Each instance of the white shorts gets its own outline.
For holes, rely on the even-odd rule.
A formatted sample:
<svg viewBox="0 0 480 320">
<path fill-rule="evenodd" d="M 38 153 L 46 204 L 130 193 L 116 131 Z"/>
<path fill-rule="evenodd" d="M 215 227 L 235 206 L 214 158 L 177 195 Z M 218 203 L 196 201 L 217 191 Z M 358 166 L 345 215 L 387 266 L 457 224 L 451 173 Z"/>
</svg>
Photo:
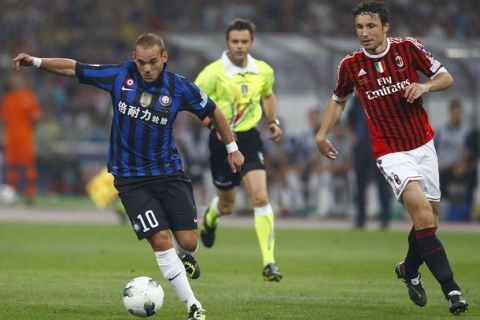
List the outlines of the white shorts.
<svg viewBox="0 0 480 320">
<path fill-rule="evenodd" d="M 438 159 L 433 140 L 415 149 L 409 151 L 392 153 L 382 156 L 376 160 L 377 166 L 381 172 L 385 177 L 392 188 L 396 197 L 399 202 L 404 189 L 408 182 L 416 180 L 420 182 L 426 196 L 429 201 L 438 202 L 440 201 L 441 194 L 439 186 L 439 178 Z"/>
</svg>

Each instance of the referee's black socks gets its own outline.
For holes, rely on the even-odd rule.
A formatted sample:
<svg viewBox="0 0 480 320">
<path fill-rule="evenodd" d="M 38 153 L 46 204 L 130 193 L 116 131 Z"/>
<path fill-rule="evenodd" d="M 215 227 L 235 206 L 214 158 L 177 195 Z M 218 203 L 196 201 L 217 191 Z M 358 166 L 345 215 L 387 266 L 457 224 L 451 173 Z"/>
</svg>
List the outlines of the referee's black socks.
<svg viewBox="0 0 480 320">
<path fill-rule="evenodd" d="M 415 232 L 416 244 L 421 258 L 423 259 L 434 276 L 440 284 L 445 297 L 448 299 L 448 293 L 455 290 L 460 291 L 459 287 L 453 278 L 453 273 L 450 267 L 448 259 L 442 244 L 435 234 L 437 228 L 425 228 L 427 229 L 416 230 Z"/>
</svg>

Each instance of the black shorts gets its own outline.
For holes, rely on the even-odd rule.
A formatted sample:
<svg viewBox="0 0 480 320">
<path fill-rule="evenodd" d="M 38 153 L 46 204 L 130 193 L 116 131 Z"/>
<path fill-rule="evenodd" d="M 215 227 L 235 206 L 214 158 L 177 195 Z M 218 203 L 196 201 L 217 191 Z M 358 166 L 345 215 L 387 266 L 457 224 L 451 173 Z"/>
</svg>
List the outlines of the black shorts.
<svg viewBox="0 0 480 320">
<path fill-rule="evenodd" d="M 255 128 L 245 132 L 236 132 L 237 139 L 236 141 L 240 151 L 243 155 L 245 159 L 243 167 L 239 173 L 233 173 L 227 161 L 227 153 L 225 145 L 217 136 L 216 130 L 212 130 L 209 137 L 210 161 L 210 166 L 214 184 L 218 189 L 229 190 L 239 185 L 243 176 L 250 171 L 259 169 L 265 171 L 265 167 L 263 153 L 263 145 L 258 130 Z"/>
<path fill-rule="evenodd" d="M 174 231 L 183 230 L 193 230 L 198 228 L 197 223 L 197 215 L 191 182 L 182 171 L 172 176 L 150 177 L 131 177 L 127 178 L 115 177 L 114 183 L 116 188 L 119 192 L 119 196 L 126 210 L 128 216 L 139 240 L 147 238 L 160 231 L 169 229 Z"/>
</svg>

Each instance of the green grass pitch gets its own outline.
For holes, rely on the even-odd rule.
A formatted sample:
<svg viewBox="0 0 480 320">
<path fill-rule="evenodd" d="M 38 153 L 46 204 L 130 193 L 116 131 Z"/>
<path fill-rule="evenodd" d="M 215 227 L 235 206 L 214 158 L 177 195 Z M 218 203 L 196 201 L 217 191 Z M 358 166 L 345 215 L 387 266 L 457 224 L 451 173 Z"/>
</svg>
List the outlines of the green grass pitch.
<svg viewBox="0 0 480 320">
<path fill-rule="evenodd" d="M 276 235 L 277 261 L 284 274 L 282 283 L 267 283 L 262 280 L 260 255 L 253 228 L 219 228 L 216 246 L 211 249 L 200 248 L 196 256 L 202 268 L 201 278 L 191 282 L 195 293 L 206 309 L 208 320 L 356 319 L 452 319 L 438 285 L 424 265 L 421 269 L 428 298 L 428 306 L 421 308 L 411 303 L 403 286 L 394 276 L 393 267 L 405 255 L 407 232 L 375 232 L 278 229 Z M 2 223 L 0 227 L 0 319 L 60 319 L 64 320 L 89 319 L 136 319 L 125 310 L 122 301 L 123 286 L 134 276 L 146 275 L 160 280 L 166 294 L 163 309 L 150 319 L 186 319 L 186 310 L 161 276 L 150 248 L 145 241 L 137 241 L 130 227 L 113 225 L 74 225 L 18 224 Z M 480 319 L 480 234 L 473 234 L 439 232 L 448 254 L 455 274 L 471 307 L 464 317 L 470 319 Z"/>
</svg>

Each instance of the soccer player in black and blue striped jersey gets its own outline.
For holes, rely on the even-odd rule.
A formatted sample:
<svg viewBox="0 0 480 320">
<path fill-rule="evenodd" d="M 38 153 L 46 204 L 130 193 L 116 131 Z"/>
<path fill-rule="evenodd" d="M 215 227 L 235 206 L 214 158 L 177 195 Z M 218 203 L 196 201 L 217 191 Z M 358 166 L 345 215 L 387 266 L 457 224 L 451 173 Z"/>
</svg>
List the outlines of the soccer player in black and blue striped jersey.
<svg viewBox="0 0 480 320">
<path fill-rule="evenodd" d="M 162 274 L 178 296 L 187 306 L 189 320 L 205 320 L 205 311 L 194 295 L 187 278 L 187 274 L 192 278 L 199 277 L 199 269 L 192 255 L 198 245 L 197 218 L 191 183 L 182 170 L 182 163 L 177 150 L 173 134 L 173 124 L 179 111 L 189 111 L 202 120 L 208 116 L 214 123 L 228 150 L 227 160 L 233 172 L 240 170 L 244 160 L 243 155 L 239 152 L 232 133 L 220 109 L 196 85 L 184 78 L 165 69 L 168 55 L 162 39 L 155 34 L 147 33 L 139 36 L 134 44 L 133 59 L 117 65 L 104 65 L 86 64 L 63 58 L 40 58 L 21 53 L 12 60 L 12 66 L 16 71 L 22 66 L 33 66 L 55 74 L 78 78 L 81 83 L 93 85 L 110 93 L 113 105 L 113 116 L 108 157 L 108 170 L 114 177 L 114 182 L 138 239 L 147 239 L 151 245 Z M 170 235 L 170 231 L 174 236 L 173 240 Z"/>
</svg>

